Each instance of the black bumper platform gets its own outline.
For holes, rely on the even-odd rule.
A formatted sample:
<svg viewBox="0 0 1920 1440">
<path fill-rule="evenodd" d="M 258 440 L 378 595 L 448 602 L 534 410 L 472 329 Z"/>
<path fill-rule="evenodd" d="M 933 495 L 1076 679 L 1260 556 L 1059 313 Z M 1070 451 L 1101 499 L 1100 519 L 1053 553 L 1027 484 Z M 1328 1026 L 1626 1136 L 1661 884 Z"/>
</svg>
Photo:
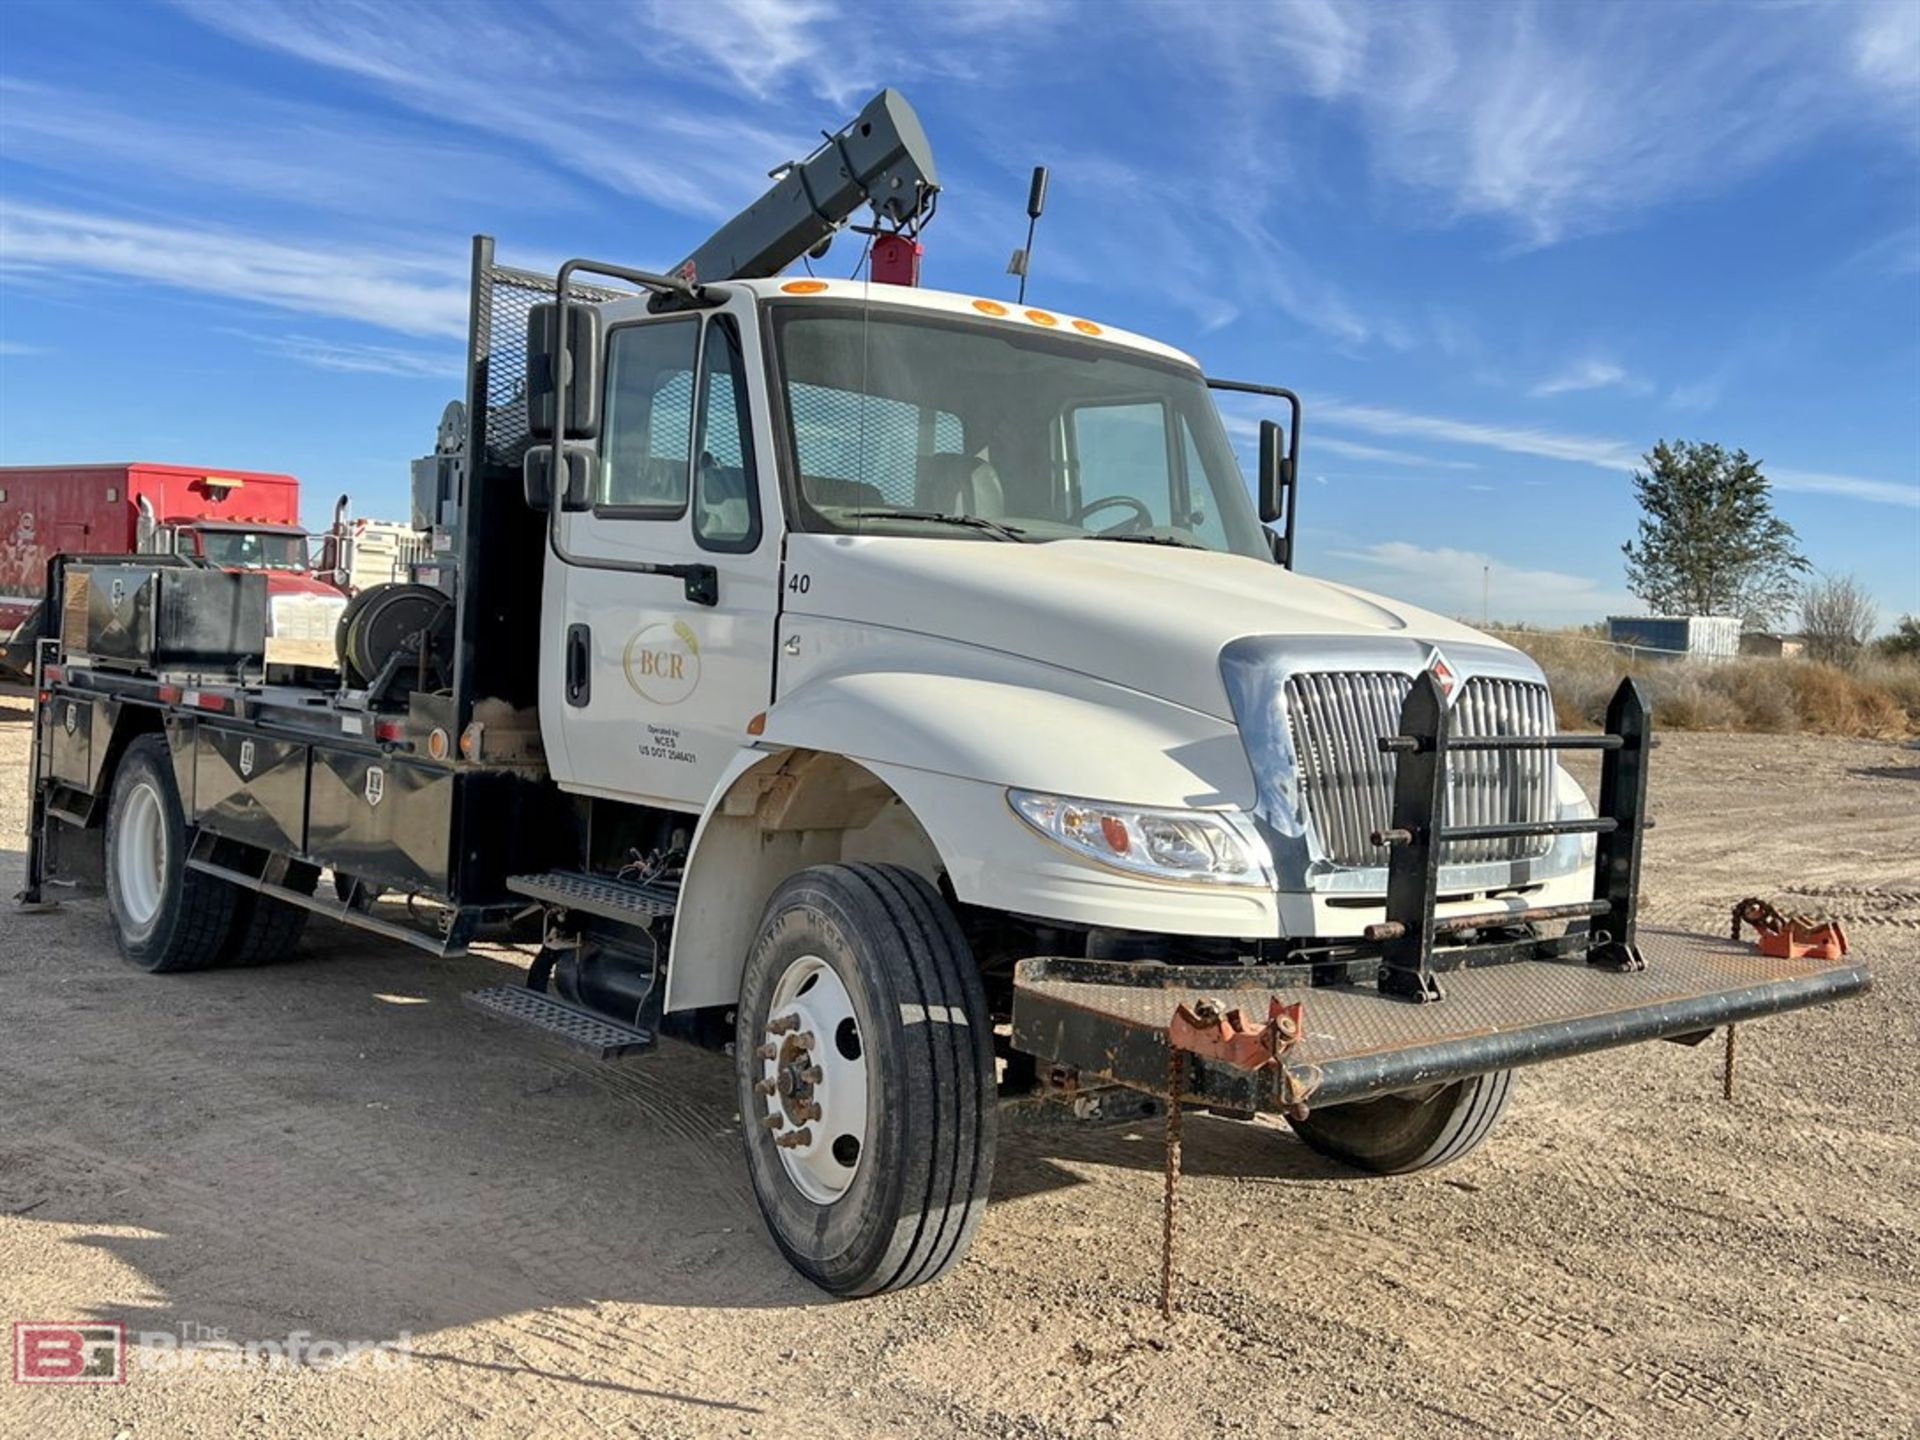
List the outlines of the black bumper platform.
<svg viewBox="0 0 1920 1440">
<path fill-rule="evenodd" d="M 1240 1010 L 1253 1026 L 1267 1019 L 1273 1001 L 1303 1006 L 1298 1036 L 1268 1068 L 1249 1069 L 1189 1052 L 1178 1069 L 1186 1102 L 1240 1110 L 1283 1110 L 1294 1104 L 1329 1105 L 1642 1041 L 1695 1034 L 1752 1018 L 1820 1004 L 1864 991 L 1872 984 L 1869 969 L 1855 962 L 1773 959 L 1724 938 L 1643 928 L 1637 934 L 1645 968 L 1616 972 L 1575 958 L 1521 961 L 1450 972 L 1443 1004 L 1412 1003 L 1369 985 L 1311 985 L 1311 966 L 1180 966 L 1040 957 L 1019 962 L 1014 988 L 1013 1041 L 1019 1050 L 1078 1070 L 1082 1080 L 1102 1080 L 1165 1094 L 1170 1070 L 1169 1028 L 1181 1004 L 1207 1013 Z"/>
</svg>

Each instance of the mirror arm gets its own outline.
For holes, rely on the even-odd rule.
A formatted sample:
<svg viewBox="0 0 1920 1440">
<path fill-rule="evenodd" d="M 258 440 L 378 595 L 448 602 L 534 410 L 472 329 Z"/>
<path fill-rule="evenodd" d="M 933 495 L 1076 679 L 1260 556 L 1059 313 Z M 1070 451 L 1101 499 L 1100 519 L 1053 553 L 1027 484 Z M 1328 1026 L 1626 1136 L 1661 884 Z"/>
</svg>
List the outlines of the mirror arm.
<svg viewBox="0 0 1920 1440">
<path fill-rule="evenodd" d="M 1285 521 L 1279 539 L 1281 553 L 1277 557 L 1284 567 L 1293 568 L 1295 556 L 1295 537 L 1299 475 L 1298 466 L 1301 438 L 1302 404 L 1297 394 L 1288 388 L 1207 377 L 1205 382 L 1209 389 L 1266 396 L 1286 401 L 1289 409 L 1289 435 L 1286 452 L 1280 459 L 1279 471 L 1281 512 L 1277 518 Z"/>
</svg>

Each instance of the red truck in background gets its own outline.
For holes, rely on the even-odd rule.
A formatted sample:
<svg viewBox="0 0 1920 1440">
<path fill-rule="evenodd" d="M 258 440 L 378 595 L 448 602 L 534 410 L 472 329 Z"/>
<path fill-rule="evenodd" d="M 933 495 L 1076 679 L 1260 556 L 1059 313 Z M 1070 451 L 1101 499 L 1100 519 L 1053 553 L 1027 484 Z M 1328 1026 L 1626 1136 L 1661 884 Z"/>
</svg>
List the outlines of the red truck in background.
<svg viewBox="0 0 1920 1440">
<path fill-rule="evenodd" d="M 44 625 L 39 614 L 49 558 L 58 553 L 98 555 L 175 552 L 220 569 L 264 571 L 269 585 L 269 666 L 331 668 L 335 664 L 334 631 L 346 601 L 341 589 L 311 567 L 307 534 L 299 522 L 299 480 L 286 474 L 139 463 L 0 467 L 0 670 L 28 671 L 33 641 Z"/>
</svg>

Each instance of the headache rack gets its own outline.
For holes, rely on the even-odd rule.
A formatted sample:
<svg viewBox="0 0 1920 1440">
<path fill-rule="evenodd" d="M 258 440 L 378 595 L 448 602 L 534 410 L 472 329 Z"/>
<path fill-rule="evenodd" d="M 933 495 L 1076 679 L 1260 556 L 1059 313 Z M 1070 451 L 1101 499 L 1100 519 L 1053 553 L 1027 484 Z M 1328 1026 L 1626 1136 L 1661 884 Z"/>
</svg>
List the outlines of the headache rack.
<svg viewBox="0 0 1920 1440">
<path fill-rule="evenodd" d="M 1441 681 L 1428 671 L 1414 681 L 1400 710 L 1398 730 L 1375 741 L 1395 761 L 1390 824 L 1368 838 L 1388 855 L 1384 917 L 1355 936 L 1310 943 L 1278 965 L 1180 965 L 1036 956 L 1016 966 L 1012 1025 L 1016 1047 L 1095 1082 L 1111 1082 L 1234 1110 L 1290 1110 L 1358 1099 L 1643 1040 L 1696 1036 L 1739 1020 L 1836 999 L 1870 985 L 1868 969 L 1846 960 L 1771 959 L 1727 938 L 1642 930 L 1637 922 L 1652 724 L 1645 696 L 1630 678 L 1614 694 L 1603 734 L 1460 735 Z M 1448 823 L 1449 757 L 1575 750 L 1602 752 L 1601 789 L 1594 818 Z M 1596 836 L 1592 898 L 1538 907 L 1491 897 L 1482 909 L 1441 914 L 1438 889 L 1443 855 L 1462 844 L 1572 834 Z"/>
</svg>

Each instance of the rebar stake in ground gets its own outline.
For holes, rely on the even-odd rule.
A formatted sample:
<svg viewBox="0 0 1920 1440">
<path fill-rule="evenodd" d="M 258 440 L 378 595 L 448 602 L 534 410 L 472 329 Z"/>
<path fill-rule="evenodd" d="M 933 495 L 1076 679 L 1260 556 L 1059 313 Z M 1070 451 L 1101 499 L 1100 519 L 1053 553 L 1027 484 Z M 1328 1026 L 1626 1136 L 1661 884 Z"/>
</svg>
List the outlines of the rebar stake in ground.
<svg viewBox="0 0 1920 1440">
<path fill-rule="evenodd" d="M 1726 1028 L 1723 1069 L 1723 1100 L 1731 1101 L 1734 1096 L 1736 1025 L 1730 1023 Z"/>
<path fill-rule="evenodd" d="M 1177 1192 L 1181 1165 L 1181 1093 L 1184 1076 L 1184 1055 L 1179 1049 L 1170 1049 L 1168 1065 L 1168 1092 L 1166 1118 L 1166 1149 L 1160 1307 L 1164 1319 L 1171 1321 L 1173 1314 L 1173 1285 L 1175 1262 Z"/>
</svg>

